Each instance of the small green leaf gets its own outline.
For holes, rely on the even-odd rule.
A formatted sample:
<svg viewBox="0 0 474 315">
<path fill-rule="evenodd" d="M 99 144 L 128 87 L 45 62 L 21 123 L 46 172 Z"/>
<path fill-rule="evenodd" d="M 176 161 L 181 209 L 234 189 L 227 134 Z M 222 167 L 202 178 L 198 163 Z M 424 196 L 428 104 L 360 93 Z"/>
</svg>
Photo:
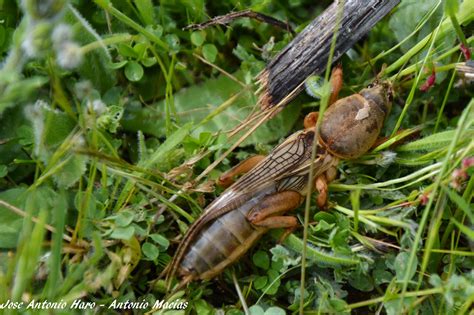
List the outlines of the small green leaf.
<svg viewBox="0 0 474 315">
<path fill-rule="evenodd" d="M 14 248 L 17 244 L 19 233 L 20 233 L 23 220 L 23 218 L 9 209 L 0 205 L 0 248 Z M 15 188 L 0 192 L 0 200 L 17 207 L 23 208 L 24 204 L 27 194 L 26 188 Z"/>
<path fill-rule="evenodd" d="M 347 304 L 343 299 L 335 298 L 331 298 L 329 301 L 331 308 L 335 311 L 340 314 L 347 313 Z"/>
<path fill-rule="evenodd" d="M 168 34 L 165 36 L 165 40 L 168 45 L 171 52 L 175 53 L 179 52 L 180 48 L 180 41 L 178 36 L 174 34 Z"/>
<path fill-rule="evenodd" d="M 268 269 L 270 265 L 270 261 L 269 257 L 267 253 L 262 251 L 257 251 L 253 256 L 253 261 L 256 266 L 266 270 Z"/>
<path fill-rule="evenodd" d="M 376 285 L 380 285 L 384 283 L 390 283 L 393 278 L 393 275 L 389 272 L 390 271 L 377 269 L 373 273 L 373 275 L 375 282 Z"/>
<path fill-rule="evenodd" d="M 165 220 L 165 219 L 164 215 L 160 215 L 157 220 L 156 219 L 155 225 L 158 225 L 164 222 Z"/>
<path fill-rule="evenodd" d="M 410 254 L 406 252 L 402 252 L 397 255 L 394 264 L 397 279 L 400 281 L 404 280 L 406 274 L 408 273 L 408 280 L 412 279 L 416 272 L 418 261 L 416 255 L 414 261 L 413 265 L 409 266 L 407 265 L 409 260 Z"/>
<path fill-rule="evenodd" d="M 327 231 L 332 230 L 332 229 L 335 225 L 334 223 L 332 224 L 327 223 L 325 220 L 321 220 L 316 226 L 314 229 L 315 232 L 323 231 Z"/>
<path fill-rule="evenodd" d="M 249 310 L 250 314 L 253 315 L 264 315 L 264 311 L 262 307 L 258 305 L 254 305 L 249 308 Z"/>
<path fill-rule="evenodd" d="M 1 178 L 5 177 L 8 173 L 8 168 L 7 166 L 2 164 L 1 166 L 0 164 L 0 178 Z"/>
<path fill-rule="evenodd" d="M 459 195 L 453 190 L 450 189 L 445 186 L 442 185 L 441 188 L 457 206 L 468 216 L 471 222 L 474 222 L 474 216 L 473 209 L 469 206 L 468 202 Z"/>
<path fill-rule="evenodd" d="M 329 243 L 332 248 L 336 251 L 340 253 L 350 254 L 351 250 L 348 245 L 348 239 L 350 235 L 350 231 L 348 229 L 344 229 L 340 227 L 337 228 L 331 231 L 329 238 Z"/>
<path fill-rule="evenodd" d="M 149 57 L 145 58 L 142 58 L 140 62 L 146 67 L 150 67 L 156 64 L 157 62 L 155 57 Z"/>
<path fill-rule="evenodd" d="M 326 211 L 320 211 L 315 214 L 313 218 L 316 221 L 325 221 L 330 224 L 336 222 L 336 219 L 333 214 L 329 213 Z"/>
<path fill-rule="evenodd" d="M 125 66 L 128 62 L 128 60 L 124 60 L 116 63 L 111 63 L 109 64 L 109 68 L 115 70 L 119 69 Z"/>
<path fill-rule="evenodd" d="M 268 279 L 267 276 L 259 276 L 255 279 L 254 284 L 255 289 L 260 290 L 264 288 L 267 284 L 268 283 Z"/>
<path fill-rule="evenodd" d="M 183 126 L 182 126 L 167 138 L 165 142 L 158 147 L 155 151 L 144 164 L 145 167 L 148 167 L 159 161 L 165 157 L 173 148 L 182 143 L 183 140 L 188 134 L 193 125 L 189 123 Z"/>
<path fill-rule="evenodd" d="M 136 53 L 137 54 L 137 58 L 141 60 L 141 59 L 145 57 L 147 52 L 148 44 L 141 42 L 134 45 L 133 49 Z"/>
<path fill-rule="evenodd" d="M 252 55 L 248 53 L 244 47 L 239 44 L 238 44 L 236 48 L 234 48 L 233 53 L 234 55 L 242 61 L 246 61 L 252 58 Z"/>
<path fill-rule="evenodd" d="M 118 128 L 120 127 L 120 121 L 122 118 L 124 109 L 120 106 L 115 105 L 111 105 L 106 108 L 106 112 L 101 115 L 101 116 L 97 118 L 97 125 L 101 128 L 108 130 L 111 133 L 116 133 Z"/>
<path fill-rule="evenodd" d="M 324 94 L 326 91 L 324 80 L 325 79 L 320 76 L 312 75 L 305 81 L 305 87 L 307 94 L 317 99 L 322 99 Z"/>
<path fill-rule="evenodd" d="M 200 299 L 195 302 L 194 303 L 194 308 L 196 312 L 196 314 L 209 315 L 214 314 L 214 310 L 213 309 L 205 300 L 201 299 Z"/>
<path fill-rule="evenodd" d="M 113 230 L 110 236 L 112 238 L 117 239 L 130 240 L 133 236 L 135 232 L 135 230 L 133 226 L 129 226 L 127 227 L 118 227 Z"/>
<path fill-rule="evenodd" d="M 141 65 L 134 61 L 128 62 L 125 68 L 125 75 L 129 81 L 135 82 L 140 80 L 143 77 L 144 71 Z"/>
<path fill-rule="evenodd" d="M 121 211 L 121 212 L 117 214 L 115 221 L 116 225 L 120 227 L 125 227 L 129 225 L 133 221 L 134 215 L 134 214 L 128 211 Z"/>
<path fill-rule="evenodd" d="M 85 173 L 88 159 L 85 155 L 75 155 L 70 157 L 66 160 L 60 162 L 61 167 L 52 175 L 56 183 L 59 187 L 63 187 L 67 188 L 72 186 L 79 180 L 81 176 Z"/>
<path fill-rule="evenodd" d="M 135 5 L 137 8 L 140 15 L 143 20 L 144 23 L 149 25 L 154 23 L 154 9 L 153 4 L 151 0 L 134 0 Z"/>
<path fill-rule="evenodd" d="M 157 37 L 160 38 L 163 34 L 163 26 L 162 26 L 158 24 L 153 26 L 149 25 L 145 28 L 152 33 Z"/>
<path fill-rule="evenodd" d="M 149 259 L 149 260 L 153 260 L 157 259 L 159 254 L 159 250 L 154 244 L 150 243 L 147 242 L 142 245 L 142 251 L 145 257 Z"/>
<path fill-rule="evenodd" d="M 119 54 L 123 57 L 132 58 L 134 59 L 138 57 L 137 53 L 130 45 L 124 44 L 119 44 L 117 47 Z"/>
<path fill-rule="evenodd" d="M 269 276 L 268 286 L 265 291 L 266 291 L 267 294 L 272 295 L 276 294 L 280 285 L 280 274 L 276 271 L 272 269 L 268 270 L 268 278 Z"/>
<path fill-rule="evenodd" d="M 195 31 L 197 32 L 193 32 L 190 37 L 191 39 L 191 41 L 194 45 L 199 47 L 200 46 L 204 43 L 205 37 L 205 33 L 201 31 Z"/>
<path fill-rule="evenodd" d="M 396 315 L 400 314 L 407 313 L 408 308 L 415 302 L 415 297 L 405 297 L 402 304 L 402 302 L 401 298 L 397 298 L 387 301 L 384 302 L 383 305 L 386 310 L 387 315 Z"/>
<path fill-rule="evenodd" d="M 360 291 L 367 292 L 371 292 L 374 288 L 372 278 L 367 275 L 363 274 L 360 270 L 354 270 L 356 271 L 352 272 L 351 276 L 349 279 L 349 284 L 353 287 Z"/>
<path fill-rule="evenodd" d="M 217 55 L 218 51 L 215 45 L 211 44 L 205 44 L 202 49 L 202 51 L 204 58 L 208 61 L 212 63 L 215 62 Z"/>
<path fill-rule="evenodd" d="M 274 307 L 270 307 L 265 311 L 264 315 L 284 315 L 286 314 L 284 310 L 283 309 L 279 307 L 273 306 Z"/>
<path fill-rule="evenodd" d="M 166 250 L 168 248 L 169 244 L 169 240 L 163 236 L 159 234 L 152 234 L 148 236 L 153 239 L 152 240 L 161 246 L 163 250 Z"/>
</svg>

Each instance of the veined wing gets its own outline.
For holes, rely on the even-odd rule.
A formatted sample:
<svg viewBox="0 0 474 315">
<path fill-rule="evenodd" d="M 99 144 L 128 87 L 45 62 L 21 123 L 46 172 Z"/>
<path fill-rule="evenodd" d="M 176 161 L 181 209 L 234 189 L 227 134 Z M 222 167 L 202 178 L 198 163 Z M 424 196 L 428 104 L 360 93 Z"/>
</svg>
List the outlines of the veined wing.
<svg viewBox="0 0 474 315">
<path fill-rule="evenodd" d="M 254 192 L 267 183 L 271 182 L 287 174 L 298 167 L 311 157 L 311 147 L 313 142 L 314 134 L 313 130 L 303 130 L 292 135 L 276 148 L 263 160 L 253 169 L 230 187 L 243 193 Z"/>
<path fill-rule="evenodd" d="M 302 164 L 306 164 L 311 155 L 311 147 L 314 137 L 314 130 L 305 130 L 295 133 L 278 146 L 263 160 L 258 164 L 248 173 L 243 176 L 206 208 L 202 216 L 195 221 L 188 230 L 175 255 L 168 271 L 168 278 L 175 274 L 186 250 L 194 238 L 208 223 L 226 213 L 235 209 L 244 203 L 257 196 L 263 196 L 265 191 L 272 191 L 272 188 L 276 188 L 276 180 L 296 170 L 301 169 Z"/>
<path fill-rule="evenodd" d="M 223 194 L 207 207 L 205 214 L 212 213 L 212 217 L 217 217 L 229 211 L 254 197 L 257 193 L 276 185 L 276 180 L 286 176 L 296 170 L 306 163 L 308 163 L 311 156 L 311 148 L 314 137 L 314 130 L 304 130 L 294 133 L 278 146 L 264 159 L 249 172 L 241 177 L 238 181 L 228 188 Z"/>
</svg>

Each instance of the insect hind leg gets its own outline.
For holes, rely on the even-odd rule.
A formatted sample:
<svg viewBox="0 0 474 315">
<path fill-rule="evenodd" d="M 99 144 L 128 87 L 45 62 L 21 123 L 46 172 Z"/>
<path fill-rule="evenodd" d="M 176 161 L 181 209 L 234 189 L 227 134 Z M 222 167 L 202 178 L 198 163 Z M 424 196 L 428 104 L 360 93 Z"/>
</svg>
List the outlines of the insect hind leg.
<svg viewBox="0 0 474 315">
<path fill-rule="evenodd" d="M 303 199 L 299 193 L 294 191 L 283 191 L 270 195 L 264 198 L 261 203 L 247 213 L 247 218 L 252 224 L 257 225 L 261 222 L 267 219 L 272 219 L 276 218 L 275 215 L 283 213 L 294 209 L 298 207 Z M 268 222 L 264 223 L 268 225 Z"/>
<path fill-rule="evenodd" d="M 256 166 L 259 162 L 266 157 L 263 155 L 255 155 L 243 161 L 232 168 L 219 177 L 217 184 L 225 188 L 231 185 L 234 181 L 234 177 L 245 173 L 249 171 Z"/>
</svg>

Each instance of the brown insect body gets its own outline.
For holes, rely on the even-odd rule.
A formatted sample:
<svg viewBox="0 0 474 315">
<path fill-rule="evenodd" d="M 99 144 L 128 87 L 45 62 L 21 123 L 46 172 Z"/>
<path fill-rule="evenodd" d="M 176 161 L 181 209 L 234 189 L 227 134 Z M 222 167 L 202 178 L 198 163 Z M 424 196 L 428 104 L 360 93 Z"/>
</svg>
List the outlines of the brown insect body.
<svg viewBox="0 0 474 315">
<path fill-rule="evenodd" d="M 334 155 L 344 159 L 354 159 L 366 153 L 372 146 L 379 135 L 385 119 L 391 108 L 391 88 L 387 83 L 383 83 L 364 89 L 360 92 L 339 100 L 329 107 L 325 113 L 322 121 L 319 136 L 319 141 L 325 149 Z"/>
<path fill-rule="evenodd" d="M 265 204 L 265 198 L 286 191 L 298 192 L 298 205 L 307 192 L 308 174 L 311 158 L 311 149 L 314 138 L 314 128 L 295 133 L 276 148 L 250 172 L 244 175 L 215 200 L 204 210 L 204 214 L 194 222 L 187 232 L 176 253 L 168 271 L 168 276 L 176 273 L 185 278 L 185 283 L 197 279 L 210 279 L 219 273 L 227 266 L 235 261 L 251 247 L 269 228 L 259 227 L 250 223 L 248 219 L 250 212 Z M 315 160 L 317 172 L 323 172 L 335 162 L 333 157 L 324 153 Z"/>
<path fill-rule="evenodd" d="M 257 241 L 267 230 L 266 228 L 252 226 L 247 219 L 247 215 L 253 207 L 262 201 L 263 197 L 276 192 L 276 186 L 272 185 L 244 203 L 239 202 L 240 205 L 211 222 L 201 231 L 190 245 L 189 250 L 183 258 L 179 272 L 181 276 L 192 276 L 192 278 L 207 279 L 212 278 L 219 273 L 231 263 L 235 261 L 243 254 L 247 251 L 249 247 Z"/>
<path fill-rule="evenodd" d="M 274 206 L 271 218 L 288 210 L 284 205 L 284 198 L 293 199 L 291 209 L 296 208 L 308 192 L 309 168 L 311 161 L 311 152 L 314 136 L 314 127 L 295 133 L 288 138 L 252 169 L 226 190 L 206 208 L 202 216 L 193 223 L 182 240 L 172 261 L 166 271 L 169 278 L 177 273 L 184 278 L 181 285 L 196 279 L 211 279 L 245 253 L 269 228 L 268 226 L 258 226 L 250 219 Z M 384 120 L 390 109 L 387 86 L 377 85 L 338 101 L 327 110 L 320 129 L 319 146 L 315 163 L 313 180 L 319 176 L 325 176 L 330 181 L 338 162 L 339 158 L 355 158 L 367 152 L 377 138 Z"/>
</svg>

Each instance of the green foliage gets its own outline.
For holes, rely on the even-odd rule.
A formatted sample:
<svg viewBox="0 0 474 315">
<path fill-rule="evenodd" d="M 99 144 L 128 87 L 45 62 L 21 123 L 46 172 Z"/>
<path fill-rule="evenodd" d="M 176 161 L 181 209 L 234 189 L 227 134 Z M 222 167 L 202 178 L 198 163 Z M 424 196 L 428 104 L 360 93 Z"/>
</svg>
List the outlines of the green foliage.
<svg viewBox="0 0 474 315">
<path fill-rule="evenodd" d="M 439 21 L 443 14 L 443 7 L 438 0 L 427 0 L 425 1 L 403 1 L 399 6 L 394 15 L 390 18 L 389 25 L 393 32 L 398 42 L 404 42 L 401 46 L 404 52 L 406 52 L 438 26 Z M 419 29 L 415 36 L 408 37 L 413 33 L 414 29 Z M 419 23 L 423 20 L 423 24 Z"/>
<path fill-rule="evenodd" d="M 266 154 L 289 134 L 301 128 L 304 114 L 317 109 L 330 91 L 330 84 L 317 76 L 308 78 L 305 91 L 286 108 L 238 142 L 254 125 L 242 125 L 257 110 L 258 96 L 255 78 L 293 36 L 285 30 L 248 18 L 199 30 L 188 30 L 183 27 L 232 11 L 250 9 L 287 21 L 299 31 L 330 3 L 318 4 L 308 0 L 270 1 L 133 0 L 129 1 L 94 0 L 0 1 L 0 306 L 9 301 L 76 301 L 108 305 L 113 301 L 186 303 L 187 309 L 158 309 L 157 314 L 243 314 L 245 301 L 251 314 L 275 315 L 298 312 L 302 298 L 304 311 L 310 314 L 386 313 L 391 314 L 466 314 L 473 303 L 474 285 L 472 245 L 474 178 L 474 107 L 472 82 L 458 76 L 455 68 L 465 57 L 459 46 L 473 46 L 474 1 L 404 1 L 341 59 L 345 83 L 341 96 L 353 94 L 374 80 L 374 73 L 392 81 L 395 92 L 392 110 L 381 133 L 390 139 L 359 159 L 339 162 L 337 179 L 330 185 L 328 211 L 319 209 L 311 202 L 307 239 L 301 229 L 296 229 L 280 243 L 281 231 L 270 231 L 249 252 L 214 281 L 195 281 L 179 291 L 167 295 L 167 284 L 159 276 L 174 255 L 180 237 L 222 190 L 213 183 L 229 167 L 254 154 Z M 51 313 L 109 312 L 98 305 L 92 310 L 45 310 Z M 305 287 L 301 288 L 302 250 L 306 250 Z M 437 76 L 431 88 L 419 90 L 433 73 Z M 233 272 L 244 300 L 234 292 Z M 303 222 L 302 206 L 294 214 Z M 125 309 L 109 310 L 120 314 Z"/>
<path fill-rule="evenodd" d="M 15 248 L 16 246 L 22 223 L 22 218 L 17 214 L 10 211 L 3 206 L 2 205 L 0 214 L 1 216 L 1 229 L 0 236 L 1 234 L 0 248 Z M 24 206 L 24 201 L 26 193 L 26 188 L 13 188 L 8 190 L 7 190 L 0 193 L 0 199 L 8 203 L 13 206 L 23 208 Z"/>
</svg>

